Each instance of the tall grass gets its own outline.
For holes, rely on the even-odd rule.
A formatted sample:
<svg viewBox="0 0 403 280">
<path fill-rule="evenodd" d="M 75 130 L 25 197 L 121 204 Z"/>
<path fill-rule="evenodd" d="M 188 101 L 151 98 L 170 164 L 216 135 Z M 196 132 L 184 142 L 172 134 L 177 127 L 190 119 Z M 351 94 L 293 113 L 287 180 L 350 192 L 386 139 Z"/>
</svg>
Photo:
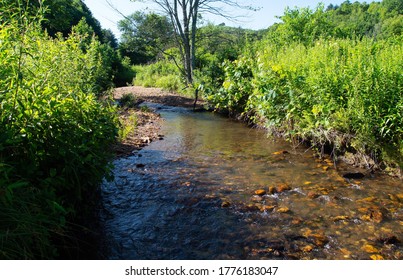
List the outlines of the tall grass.
<svg viewBox="0 0 403 280">
<path fill-rule="evenodd" d="M 145 65 L 142 66 L 140 65 L 133 66 L 135 77 L 132 84 L 147 87 L 157 87 L 162 88 L 166 90 L 173 91 L 179 91 L 186 87 L 182 80 L 182 76 L 180 72 L 175 64 L 167 60 L 161 60 L 153 64 Z"/>
<path fill-rule="evenodd" d="M 103 57 L 98 43 L 93 41 L 85 53 L 80 47 L 81 36 L 73 35 L 66 39 L 60 38 L 52 39 L 42 32 L 40 26 L 40 18 L 25 13 L 19 6 L 19 2 L 3 2 L 0 11 L 0 97 L 0 259 L 11 259 L 54 258 L 59 254 L 55 241 L 62 239 L 69 229 L 68 224 L 84 214 L 93 200 L 99 183 L 105 174 L 109 171 L 107 146 L 114 140 L 117 133 L 114 109 L 106 103 L 102 104 L 97 100 L 96 93 L 104 81 L 103 76 Z M 6 11 L 15 11 L 9 15 Z"/>
<path fill-rule="evenodd" d="M 276 45 L 267 41 L 260 42 L 257 51 L 246 53 L 234 62 L 228 62 L 225 66 L 225 79 L 220 89 L 206 97 L 217 107 L 248 114 L 256 121 L 264 122 L 265 126 L 283 132 L 286 136 L 307 139 L 320 146 L 330 144 L 334 146 L 336 151 L 350 149 L 366 154 L 371 153 L 401 166 L 403 162 L 403 74 L 403 36 L 376 41 L 365 38 L 361 40 L 341 39 L 319 40 L 311 46 L 296 43 L 285 46 Z"/>
</svg>

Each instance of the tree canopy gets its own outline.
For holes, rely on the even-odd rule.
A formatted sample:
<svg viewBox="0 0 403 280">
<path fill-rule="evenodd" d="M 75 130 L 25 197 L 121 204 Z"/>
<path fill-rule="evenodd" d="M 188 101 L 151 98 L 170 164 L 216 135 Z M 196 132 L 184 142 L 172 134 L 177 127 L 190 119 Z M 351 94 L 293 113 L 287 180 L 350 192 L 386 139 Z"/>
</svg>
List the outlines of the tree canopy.
<svg viewBox="0 0 403 280">
<path fill-rule="evenodd" d="M 123 56 L 128 56 L 133 64 L 141 64 L 153 61 L 167 49 L 174 45 L 173 38 L 173 28 L 169 20 L 166 16 L 153 13 L 146 14 L 146 13 L 139 11 L 126 17 L 118 23 L 119 30 L 122 32 L 120 44 L 120 51 Z"/>
</svg>

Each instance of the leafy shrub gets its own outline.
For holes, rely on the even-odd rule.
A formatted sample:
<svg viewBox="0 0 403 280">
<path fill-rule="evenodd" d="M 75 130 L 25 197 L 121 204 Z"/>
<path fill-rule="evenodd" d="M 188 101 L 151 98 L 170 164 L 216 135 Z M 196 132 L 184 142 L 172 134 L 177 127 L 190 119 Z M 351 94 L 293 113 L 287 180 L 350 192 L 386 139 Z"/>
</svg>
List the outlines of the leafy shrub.
<svg viewBox="0 0 403 280">
<path fill-rule="evenodd" d="M 220 89 L 208 91 L 208 98 L 217 108 L 231 110 L 254 116 L 255 121 L 263 121 L 268 128 L 283 132 L 286 136 L 307 139 L 320 146 L 331 144 L 338 149 L 353 149 L 362 153 L 382 153 L 382 158 L 402 165 L 403 151 L 402 115 L 403 59 L 402 36 L 375 41 L 365 38 L 361 40 L 343 39 L 318 40 L 311 47 L 300 43 L 294 43 L 287 45 L 277 45 L 267 41 L 260 42 L 257 51 L 253 53 L 247 52 L 236 61 L 224 64 L 225 78 Z"/>
<path fill-rule="evenodd" d="M 138 65 L 133 67 L 136 74 L 135 78 L 133 80 L 133 85 L 140 85 L 146 87 L 160 87 L 164 89 L 173 91 L 177 91 L 185 87 L 185 86 L 181 79 L 181 75 L 177 67 L 173 63 L 168 60 L 162 60 L 153 64 L 142 66 Z"/>
<path fill-rule="evenodd" d="M 124 93 L 120 99 L 120 105 L 127 108 L 131 108 L 135 107 L 137 103 L 137 99 L 136 98 L 133 94 L 129 93 Z"/>
<path fill-rule="evenodd" d="M 41 31 L 39 20 L 28 15 L 15 13 L 15 16 L 0 20 L 0 62 L 2 66 L 0 70 L 0 218 L 0 259 L 39 258 L 55 258 L 58 253 L 54 240 L 62 238 L 67 232 L 68 224 L 72 222 L 90 206 L 101 180 L 110 169 L 108 165 L 109 156 L 107 148 L 117 135 L 117 124 L 114 109 L 106 103 L 100 104 L 95 95 L 102 79 L 102 51 L 94 41 L 85 53 L 80 48 L 81 36 L 73 35 L 66 39 L 59 38 L 51 39 Z"/>
</svg>

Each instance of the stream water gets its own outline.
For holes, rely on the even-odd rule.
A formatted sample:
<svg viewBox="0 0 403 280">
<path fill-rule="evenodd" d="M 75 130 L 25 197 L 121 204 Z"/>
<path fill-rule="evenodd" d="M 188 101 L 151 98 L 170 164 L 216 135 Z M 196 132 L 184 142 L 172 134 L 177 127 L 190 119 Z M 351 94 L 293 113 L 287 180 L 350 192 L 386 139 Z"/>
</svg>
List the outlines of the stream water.
<svg viewBox="0 0 403 280">
<path fill-rule="evenodd" d="M 312 152 L 304 147 L 293 147 L 288 143 L 267 138 L 264 131 L 248 128 L 244 124 L 210 113 L 194 113 L 186 109 L 147 104 L 156 107 L 165 120 L 162 132 L 165 138 L 154 142 L 132 156 L 115 160 L 114 181 L 103 183 L 101 218 L 104 237 L 101 255 L 108 259 L 371 259 L 403 259 L 403 194 L 402 181 L 381 175 L 368 175 L 360 179 L 346 179 L 342 175 L 353 170 L 351 166 L 337 165 L 337 171 L 330 159 L 317 159 Z"/>
</svg>

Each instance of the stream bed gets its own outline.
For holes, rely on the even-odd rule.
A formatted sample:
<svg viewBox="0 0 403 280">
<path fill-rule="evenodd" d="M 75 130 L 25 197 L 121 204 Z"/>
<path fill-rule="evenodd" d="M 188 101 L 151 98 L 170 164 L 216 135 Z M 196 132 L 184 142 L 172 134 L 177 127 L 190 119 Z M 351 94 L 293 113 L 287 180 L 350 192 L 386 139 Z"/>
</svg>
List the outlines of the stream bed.
<svg viewBox="0 0 403 280">
<path fill-rule="evenodd" d="M 161 133 L 165 136 L 130 156 L 114 161 L 114 181 L 102 183 L 101 208 L 100 212 L 103 235 L 101 254 L 105 259 L 143 259 L 156 260 L 199 259 L 403 259 L 403 189 L 401 180 L 378 174 L 367 174 L 361 179 L 344 178 L 345 173 L 366 172 L 340 163 L 336 167 L 330 159 L 317 159 L 313 152 L 302 146 L 294 147 L 285 141 L 268 139 L 264 131 L 250 128 L 241 123 L 207 112 L 195 113 L 188 109 L 151 104 L 146 104 L 156 109 L 165 120 Z"/>
</svg>

